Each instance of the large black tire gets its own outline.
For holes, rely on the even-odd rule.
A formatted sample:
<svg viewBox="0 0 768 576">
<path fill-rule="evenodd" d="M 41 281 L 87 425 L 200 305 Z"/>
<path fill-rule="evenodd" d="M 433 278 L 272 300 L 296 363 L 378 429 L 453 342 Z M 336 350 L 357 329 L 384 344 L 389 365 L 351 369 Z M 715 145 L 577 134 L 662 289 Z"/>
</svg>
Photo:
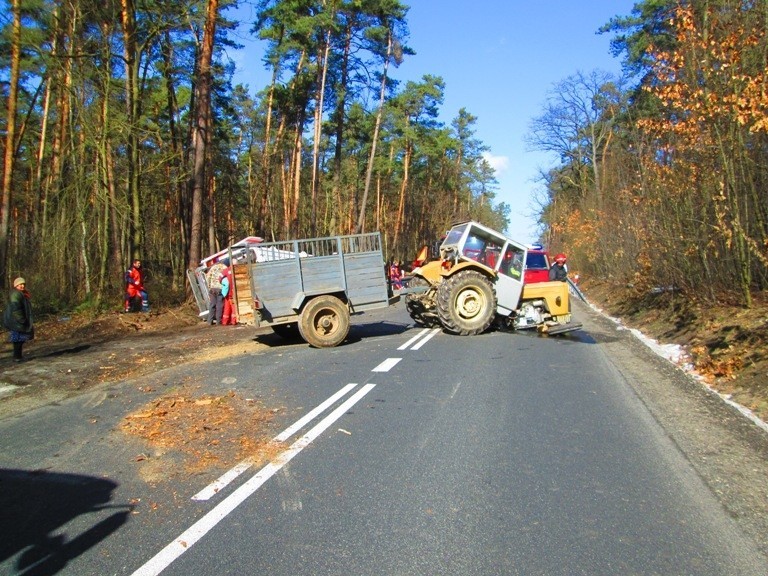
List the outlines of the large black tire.
<svg viewBox="0 0 768 576">
<path fill-rule="evenodd" d="M 301 338 L 301 335 L 298 324 L 297 322 L 291 322 L 289 323 L 279 324 L 271 326 L 273 332 L 282 338 L 288 340 L 297 340 Z"/>
<path fill-rule="evenodd" d="M 426 327 L 433 327 L 439 325 L 435 303 L 435 294 L 433 289 L 428 292 L 416 294 L 411 294 L 407 293 L 405 297 L 405 303 L 406 309 L 416 325 Z M 429 282 L 425 278 L 418 276 L 414 276 L 409 282 L 408 287 L 415 287 L 430 286 Z"/>
<path fill-rule="evenodd" d="M 489 328 L 496 314 L 497 301 L 494 288 L 489 278 L 474 270 L 466 270 L 457 273 L 442 282 L 438 288 L 437 297 L 437 312 L 441 323 L 448 332 L 460 335 L 473 335 L 482 333 Z"/>
<path fill-rule="evenodd" d="M 345 340 L 349 332 L 350 324 L 349 308 L 339 299 L 331 295 L 317 296 L 308 302 L 301 313 L 299 321 L 299 330 L 303 339 L 313 346 L 320 348 L 336 346 Z"/>
</svg>

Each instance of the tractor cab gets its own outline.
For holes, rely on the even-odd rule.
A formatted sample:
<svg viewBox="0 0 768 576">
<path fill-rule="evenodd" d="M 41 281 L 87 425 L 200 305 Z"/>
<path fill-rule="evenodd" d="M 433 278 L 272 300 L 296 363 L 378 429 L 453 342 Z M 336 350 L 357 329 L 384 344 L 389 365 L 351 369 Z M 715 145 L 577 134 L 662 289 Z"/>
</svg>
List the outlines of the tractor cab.
<svg viewBox="0 0 768 576">
<path fill-rule="evenodd" d="M 461 263 L 473 262 L 480 265 L 486 275 L 493 278 L 495 282 L 499 314 L 507 315 L 517 308 L 522 293 L 524 264 L 527 250 L 525 246 L 477 222 L 467 222 L 453 227 L 448 233 L 440 249 L 443 265 L 444 273 L 448 273 L 455 266 Z"/>
</svg>

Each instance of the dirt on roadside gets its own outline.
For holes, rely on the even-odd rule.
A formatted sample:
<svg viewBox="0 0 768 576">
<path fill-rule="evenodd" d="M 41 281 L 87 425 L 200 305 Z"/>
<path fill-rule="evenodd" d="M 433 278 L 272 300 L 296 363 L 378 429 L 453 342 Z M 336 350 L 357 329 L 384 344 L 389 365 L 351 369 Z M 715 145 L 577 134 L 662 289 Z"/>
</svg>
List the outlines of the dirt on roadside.
<svg viewBox="0 0 768 576">
<path fill-rule="evenodd" d="M 98 384 L 132 378 L 187 362 L 214 359 L 253 350 L 256 330 L 245 326 L 209 326 L 199 319 L 191 305 L 173 309 L 131 314 L 114 313 L 93 317 L 82 315 L 47 319 L 35 324 L 36 339 L 24 346 L 25 361 L 17 364 L 11 361 L 11 348 L 6 335 L 3 339 L 0 360 L 0 386 L 12 387 L 14 398 L 33 395 L 37 391 L 48 388 L 50 393 L 64 397 L 85 391 Z M 8 402 L 7 397 L 0 404 Z"/>
<path fill-rule="evenodd" d="M 264 332 L 245 326 L 210 326 L 199 320 L 193 307 L 183 306 L 149 313 L 108 314 L 93 318 L 78 316 L 48 319 L 36 324 L 36 339 L 24 346 L 25 361 L 17 364 L 11 361 L 11 346 L 4 337 L 0 362 L 0 418 L 18 414 L 80 394 L 102 384 L 145 376 L 162 369 L 186 363 L 215 360 L 253 352 L 264 346 L 254 338 Z M 147 393 L 148 403 L 125 417 L 118 428 L 119 432 L 145 440 L 147 454 L 163 451 L 173 451 L 190 474 L 209 468 L 227 467 L 245 458 L 263 459 L 269 452 L 269 444 L 264 435 L 276 410 L 252 399 L 242 398 L 233 392 L 214 396 L 198 389 L 175 389 L 158 398 L 149 379 L 139 387 Z M 149 470 L 151 462 L 142 462 L 142 453 L 135 457 L 148 471 L 144 476 L 149 482 L 157 479 Z"/>
</svg>

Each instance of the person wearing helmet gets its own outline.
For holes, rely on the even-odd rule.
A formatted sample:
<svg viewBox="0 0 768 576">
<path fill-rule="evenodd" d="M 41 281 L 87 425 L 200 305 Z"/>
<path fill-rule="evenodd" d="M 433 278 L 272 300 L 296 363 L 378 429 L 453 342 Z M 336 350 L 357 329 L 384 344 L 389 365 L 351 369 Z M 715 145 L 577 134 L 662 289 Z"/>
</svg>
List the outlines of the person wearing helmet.
<svg viewBox="0 0 768 576">
<path fill-rule="evenodd" d="M 564 282 L 567 280 L 566 255 L 562 253 L 558 253 L 555 257 L 555 263 L 551 267 L 549 271 L 549 281 L 560 281 Z"/>
</svg>

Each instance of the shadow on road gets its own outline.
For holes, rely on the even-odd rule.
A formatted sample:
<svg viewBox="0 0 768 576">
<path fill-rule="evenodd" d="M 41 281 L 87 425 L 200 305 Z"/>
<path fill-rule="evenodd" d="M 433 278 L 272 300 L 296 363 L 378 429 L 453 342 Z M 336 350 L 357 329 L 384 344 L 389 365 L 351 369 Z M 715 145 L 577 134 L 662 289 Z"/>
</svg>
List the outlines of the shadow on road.
<svg viewBox="0 0 768 576">
<path fill-rule="evenodd" d="M 76 346 L 70 347 L 54 350 L 40 356 L 42 358 L 49 358 L 61 356 L 68 354 L 76 354 L 90 349 L 92 345 L 88 344 L 84 344 Z"/>
<path fill-rule="evenodd" d="M 108 506 L 113 490 L 118 486 L 114 481 L 82 475 L 37 471 L 0 469 L 0 540 L 0 562 L 4 562 L 20 553 L 15 566 L 17 573 L 27 576 L 49 576 L 58 572 L 71 560 L 77 557 L 107 537 L 125 523 L 132 509 L 130 505 Z M 73 536 L 67 535 L 65 526 L 77 517 L 110 509 L 116 511 L 92 525 L 83 532 Z"/>
<path fill-rule="evenodd" d="M 385 321 L 374 322 L 355 324 L 351 325 L 350 334 L 347 341 L 357 341 L 365 338 L 395 335 L 400 334 L 413 327 L 411 323 L 401 323 Z"/>
<path fill-rule="evenodd" d="M 410 328 L 412 324 L 397 323 L 384 321 L 367 323 L 353 324 L 350 328 L 349 335 L 341 345 L 345 345 L 361 341 L 365 338 L 393 335 L 399 334 L 404 332 Z M 279 336 L 271 331 L 256 335 L 252 340 L 270 347 L 277 347 L 298 344 L 296 343 L 306 344 L 297 331 L 289 337 Z"/>
</svg>

